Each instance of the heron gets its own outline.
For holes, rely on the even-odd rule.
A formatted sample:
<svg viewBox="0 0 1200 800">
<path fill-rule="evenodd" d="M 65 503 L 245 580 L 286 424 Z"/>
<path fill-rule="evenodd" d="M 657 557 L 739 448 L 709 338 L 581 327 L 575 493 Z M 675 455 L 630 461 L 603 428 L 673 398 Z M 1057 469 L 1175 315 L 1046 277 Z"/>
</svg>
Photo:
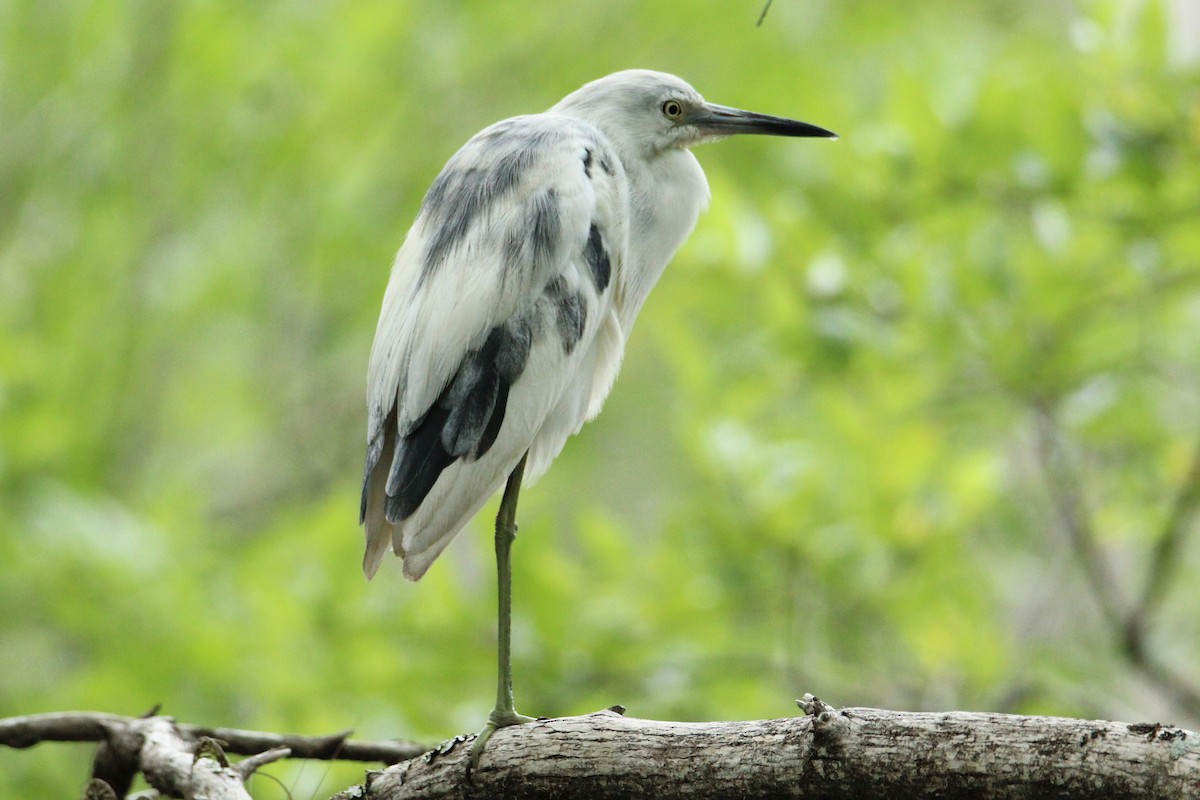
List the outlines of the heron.
<svg viewBox="0 0 1200 800">
<path fill-rule="evenodd" d="M 504 487 L 495 526 L 498 604 L 497 701 L 472 748 L 470 765 L 475 765 L 489 736 L 498 728 L 533 720 L 514 709 L 510 652 L 511 547 L 516 534 L 516 511 L 521 484 L 544 473 L 572 435 L 599 413 L 617 375 L 627 339 L 647 296 L 709 202 L 707 179 L 690 147 L 737 134 L 837 138 L 831 131 L 809 123 L 712 104 L 678 76 L 647 70 L 626 70 L 587 83 L 543 113 L 512 117 L 483 129 L 454 154 L 434 180 L 393 263 L 370 356 L 368 375 L 368 443 L 359 516 L 365 531 L 364 574 L 373 578 L 389 548 L 403 560 L 403 576 L 416 582 L 491 496 Z"/>
</svg>

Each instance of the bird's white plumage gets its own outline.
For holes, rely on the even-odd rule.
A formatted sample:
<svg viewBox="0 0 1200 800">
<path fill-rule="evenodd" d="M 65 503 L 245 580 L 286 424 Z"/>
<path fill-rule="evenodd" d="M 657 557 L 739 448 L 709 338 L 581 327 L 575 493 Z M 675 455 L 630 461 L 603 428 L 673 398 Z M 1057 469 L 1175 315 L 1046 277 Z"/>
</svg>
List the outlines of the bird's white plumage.
<svg viewBox="0 0 1200 800">
<path fill-rule="evenodd" d="M 708 201 L 707 181 L 689 146 L 740 131 L 788 135 L 832 135 L 811 125 L 709 105 L 684 81 L 664 73 L 636 70 L 616 73 L 582 87 L 543 114 L 511 118 L 481 131 L 451 158 L 434 183 L 394 263 L 372 349 L 368 381 L 368 455 L 361 515 L 366 531 L 365 573 L 373 575 L 389 546 L 404 559 L 404 575 L 416 580 L 503 482 L 527 451 L 527 477 L 538 477 L 582 424 L 598 413 L 618 371 L 625 342 L 646 297 Z"/>
<path fill-rule="evenodd" d="M 620 276 L 626 259 L 629 204 L 621 163 L 598 130 L 581 120 L 558 119 L 547 114 L 520 119 L 522 136 L 543 129 L 551 142 L 521 176 L 513 192 L 487 207 L 440 267 L 423 277 L 421 259 L 431 234 L 425 215 L 419 216 L 396 257 L 377 329 L 368 375 L 369 436 L 376 437 L 388 420 L 388 408 L 394 405 L 397 436 L 408 432 L 443 390 L 466 353 L 478 347 L 491 329 L 527 309 L 557 277 L 586 302 L 586 323 L 578 343 L 567 354 L 553 336 L 534 337 L 525 370 L 511 388 L 503 425 L 496 441 L 482 458 L 474 461 L 458 460 L 445 469 L 416 513 L 397 524 L 386 520 L 377 496 L 368 496 L 366 572 L 375 572 L 388 545 L 405 559 L 405 574 L 415 580 L 503 482 L 525 451 L 531 452 L 526 474 L 532 479 L 544 472 L 570 435 L 599 410 L 618 369 L 625 340 L 614 309 L 614 291 L 597 292 L 582 254 L 592 225 L 605 233 L 613 276 Z M 555 256 L 536 270 L 507 270 L 501 250 L 506 240 L 524 235 L 521 209 L 530 197 L 553 191 L 562 232 Z M 486 171 L 489 166 L 485 130 L 456 154 L 448 168 Z M 589 148 L 612 169 L 611 175 L 598 167 L 588 176 L 581 163 Z M 382 482 L 377 477 L 368 488 L 369 495 L 378 495 Z"/>
<path fill-rule="evenodd" d="M 623 211 L 611 192 L 597 192 L 578 167 L 586 142 L 580 131 L 564 131 L 534 117 L 526 117 L 526 131 L 546 125 L 557 140 L 529 169 L 513 192 L 482 212 L 479 219 L 449 256 L 450 262 L 431 272 L 423 282 L 421 257 L 431 235 L 426 214 L 418 216 L 395 260 L 377 328 L 368 375 L 368 406 L 373 411 L 397 403 L 399 428 L 405 432 L 428 409 L 468 350 L 479 345 L 487 331 L 536 299 L 558 269 L 584 245 L 592 218 L 619 220 Z M 563 235 L 557 259 L 540 270 L 512 274 L 505 271 L 500 250 L 507 238 L 525 236 L 518 210 L 532 196 L 551 189 L 561 198 L 559 213 L 563 221 Z M 487 172 L 489 152 L 480 142 L 486 130 L 463 147 L 450 163 L 458 170 Z"/>
</svg>

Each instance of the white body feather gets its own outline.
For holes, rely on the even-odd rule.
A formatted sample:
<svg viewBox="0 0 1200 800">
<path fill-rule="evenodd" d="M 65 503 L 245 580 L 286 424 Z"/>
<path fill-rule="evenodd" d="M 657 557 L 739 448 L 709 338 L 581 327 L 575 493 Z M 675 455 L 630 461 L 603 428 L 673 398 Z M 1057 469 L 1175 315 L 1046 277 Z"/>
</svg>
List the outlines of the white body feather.
<svg viewBox="0 0 1200 800">
<path fill-rule="evenodd" d="M 363 504 L 366 544 L 364 571 L 373 576 L 388 547 L 404 559 L 404 574 L 415 581 L 501 485 L 527 451 L 527 478 L 542 475 L 570 437 L 599 412 L 617 374 L 627 338 L 646 297 L 708 201 L 708 186 L 699 164 L 685 146 L 695 141 L 666 142 L 625 96 L 633 91 L 703 100 L 680 79 L 649 72 L 629 72 L 589 84 L 545 113 L 501 122 L 472 138 L 446 165 L 394 261 L 371 355 L 368 382 L 369 452 Z M 403 479 L 395 473 L 403 450 L 439 401 L 449 407 L 452 382 L 469 372 L 472 358 L 499 327 L 523 318 L 532 332 L 523 368 L 509 387 L 501 426 L 481 456 L 460 456 L 444 467 L 416 509 L 405 517 L 385 507 Z M 522 251 L 539 203 L 554 203 L 555 235 L 529 246 L 542 246 L 537 256 L 514 266 L 513 253 Z M 599 280 L 594 248 L 597 232 L 611 270 L 611 280 Z M 584 317 L 579 329 L 556 329 L 568 306 Z M 548 292 L 566 305 L 555 311 Z"/>
</svg>

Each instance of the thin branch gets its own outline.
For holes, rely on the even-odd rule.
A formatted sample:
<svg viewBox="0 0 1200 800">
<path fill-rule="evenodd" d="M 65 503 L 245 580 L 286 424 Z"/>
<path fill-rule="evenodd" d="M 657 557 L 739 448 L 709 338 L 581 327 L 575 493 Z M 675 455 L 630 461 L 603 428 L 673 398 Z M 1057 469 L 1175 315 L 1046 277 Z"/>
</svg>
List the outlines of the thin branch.
<svg viewBox="0 0 1200 800">
<path fill-rule="evenodd" d="M 411 758 L 426 751 L 426 746 L 408 740 L 374 741 L 357 741 L 348 739 L 350 731 L 324 736 L 313 737 L 181 724 L 177 727 L 181 734 L 193 740 L 207 737 L 221 741 L 224 751 L 239 755 L 253 755 L 281 747 L 290 748 L 293 758 L 379 762 L 389 764 Z M 0 744 L 15 748 L 26 748 L 44 741 L 76 741 L 105 742 L 111 739 L 114 731 L 127 729 L 134 718 L 98 712 L 59 712 L 0 719 Z"/>
<path fill-rule="evenodd" d="M 1116 598 L 1117 582 L 1100 548 L 1082 485 L 1069 454 L 1058 424 L 1051 411 L 1041 406 L 1033 406 L 1038 457 L 1049 489 L 1050 500 L 1073 549 L 1088 586 L 1106 621 L 1113 630 L 1122 631 L 1126 617 L 1122 603 Z"/>
<path fill-rule="evenodd" d="M 770 8 L 773 0 L 767 0 L 756 23 L 756 27 L 761 27 Z"/>
<path fill-rule="evenodd" d="M 111 728 L 126 722 L 132 718 L 97 712 L 56 712 L 0 719 L 0 744 L 19 749 L 27 748 L 44 741 L 82 742 L 98 742 L 105 741 Z"/>
<path fill-rule="evenodd" d="M 1145 584 L 1138 603 L 1130 615 L 1130 625 L 1140 627 L 1157 612 L 1175 573 L 1178 562 L 1178 554 L 1184 542 L 1189 523 L 1200 508 L 1200 441 L 1195 448 L 1191 465 L 1177 493 L 1169 514 L 1155 545 Z"/>
<path fill-rule="evenodd" d="M 322 736 L 308 736 L 252 731 L 229 728 L 213 728 L 181 724 L 180 729 L 196 736 L 208 736 L 225 742 L 227 751 L 241 755 L 251 755 L 278 747 L 289 747 L 294 758 L 394 763 L 414 757 L 428 750 L 428 746 L 408 740 L 363 741 L 348 739 L 353 730 Z"/>
<path fill-rule="evenodd" d="M 261 767 L 278 760 L 290 757 L 292 753 L 289 747 L 278 747 L 248 757 L 239 762 L 236 767 L 244 779 L 248 778 Z"/>
</svg>

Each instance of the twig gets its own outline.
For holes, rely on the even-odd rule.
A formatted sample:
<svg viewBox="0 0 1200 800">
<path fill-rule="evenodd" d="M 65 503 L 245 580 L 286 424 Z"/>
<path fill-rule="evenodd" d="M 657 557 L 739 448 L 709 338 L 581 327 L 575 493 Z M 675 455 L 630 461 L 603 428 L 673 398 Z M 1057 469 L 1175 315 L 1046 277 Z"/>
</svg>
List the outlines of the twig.
<svg viewBox="0 0 1200 800">
<path fill-rule="evenodd" d="M 229 728 L 213 728 L 180 724 L 181 730 L 197 736 L 209 736 L 227 743 L 226 750 L 239 755 L 250 755 L 278 747 L 289 747 L 294 758 L 394 763 L 414 757 L 428 750 L 427 745 L 407 740 L 365 741 L 349 739 L 352 730 L 321 736 L 308 736 L 252 731 Z"/>
<path fill-rule="evenodd" d="M 235 766 L 244 779 L 248 778 L 259 768 L 275 761 L 290 757 L 292 753 L 289 747 L 278 747 L 247 757 Z"/>
<path fill-rule="evenodd" d="M 756 27 L 761 27 L 770 8 L 773 0 L 767 0 L 756 23 Z"/>
</svg>

